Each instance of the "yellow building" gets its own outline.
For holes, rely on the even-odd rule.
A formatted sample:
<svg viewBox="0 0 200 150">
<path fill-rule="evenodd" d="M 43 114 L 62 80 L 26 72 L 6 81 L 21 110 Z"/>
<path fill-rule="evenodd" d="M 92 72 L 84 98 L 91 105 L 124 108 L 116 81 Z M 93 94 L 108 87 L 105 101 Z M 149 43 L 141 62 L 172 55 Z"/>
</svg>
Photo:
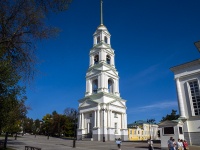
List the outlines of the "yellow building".
<svg viewBox="0 0 200 150">
<path fill-rule="evenodd" d="M 143 121 L 139 120 L 141 121 L 136 121 L 133 123 L 128 125 L 128 139 L 131 141 L 145 141 L 151 138 L 151 139 L 155 140 L 158 139 L 158 125 L 154 124 L 150 124 L 144 121 Z"/>
</svg>

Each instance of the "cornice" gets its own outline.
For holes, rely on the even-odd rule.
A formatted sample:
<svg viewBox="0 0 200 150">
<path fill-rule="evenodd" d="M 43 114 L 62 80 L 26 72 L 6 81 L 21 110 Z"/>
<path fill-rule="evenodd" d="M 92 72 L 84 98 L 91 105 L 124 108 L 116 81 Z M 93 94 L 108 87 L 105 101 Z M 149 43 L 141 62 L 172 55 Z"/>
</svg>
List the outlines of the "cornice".
<svg viewBox="0 0 200 150">
<path fill-rule="evenodd" d="M 173 72 L 184 69 L 188 68 L 195 65 L 200 65 L 200 59 L 197 59 L 195 60 L 181 64 L 170 68 L 171 71 Z"/>
<path fill-rule="evenodd" d="M 89 72 L 94 69 L 100 70 L 97 68 L 103 67 L 101 66 L 106 66 L 107 67 L 111 70 L 115 72 L 118 72 L 116 68 L 114 66 L 110 65 L 108 65 L 108 64 L 104 62 L 100 62 L 100 63 L 94 65 L 88 68 L 87 72 Z M 106 71 L 102 70 L 100 71 L 104 72 Z"/>
<path fill-rule="evenodd" d="M 103 96 L 105 96 L 116 99 L 117 100 L 119 100 L 125 102 L 127 101 L 125 100 L 120 97 L 110 93 L 101 92 L 99 93 L 93 94 L 85 97 L 77 101 L 82 102 L 83 102 L 87 100 L 91 100 L 92 101 L 91 99 L 97 99 Z M 99 103 L 97 101 L 94 102 Z"/>
</svg>

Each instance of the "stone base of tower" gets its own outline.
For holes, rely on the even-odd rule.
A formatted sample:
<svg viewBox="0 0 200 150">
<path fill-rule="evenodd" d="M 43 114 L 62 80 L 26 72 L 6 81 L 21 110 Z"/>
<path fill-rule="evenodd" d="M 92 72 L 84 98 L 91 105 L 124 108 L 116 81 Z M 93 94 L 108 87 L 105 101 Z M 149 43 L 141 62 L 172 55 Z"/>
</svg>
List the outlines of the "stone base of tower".
<svg viewBox="0 0 200 150">
<path fill-rule="evenodd" d="M 127 141 L 128 139 L 128 130 L 126 129 L 121 129 L 121 137 L 122 141 Z"/>
</svg>

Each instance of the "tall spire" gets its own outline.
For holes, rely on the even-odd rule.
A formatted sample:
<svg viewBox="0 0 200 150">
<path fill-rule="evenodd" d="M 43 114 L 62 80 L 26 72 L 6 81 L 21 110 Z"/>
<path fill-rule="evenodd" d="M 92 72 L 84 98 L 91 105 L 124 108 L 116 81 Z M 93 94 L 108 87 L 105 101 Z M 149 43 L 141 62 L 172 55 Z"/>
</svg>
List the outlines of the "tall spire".
<svg viewBox="0 0 200 150">
<path fill-rule="evenodd" d="M 103 25 L 103 0 L 99 0 L 101 1 L 100 9 L 100 13 L 101 25 Z"/>
</svg>

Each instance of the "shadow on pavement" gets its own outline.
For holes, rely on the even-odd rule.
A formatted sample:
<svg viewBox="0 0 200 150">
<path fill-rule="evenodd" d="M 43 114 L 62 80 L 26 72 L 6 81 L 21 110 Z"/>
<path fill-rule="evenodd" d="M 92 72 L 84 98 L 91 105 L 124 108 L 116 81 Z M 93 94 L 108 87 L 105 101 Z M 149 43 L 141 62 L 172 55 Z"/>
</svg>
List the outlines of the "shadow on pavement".
<svg viewBox="0 0 200 150">
<path fill-rule="evenodd" d="M 144 148 L 148 150 L 148 146 L 135 146 L 135 148 Z M 154 149 L 162 149 L 159 147 L 154 147 Z"/>
</svg>

